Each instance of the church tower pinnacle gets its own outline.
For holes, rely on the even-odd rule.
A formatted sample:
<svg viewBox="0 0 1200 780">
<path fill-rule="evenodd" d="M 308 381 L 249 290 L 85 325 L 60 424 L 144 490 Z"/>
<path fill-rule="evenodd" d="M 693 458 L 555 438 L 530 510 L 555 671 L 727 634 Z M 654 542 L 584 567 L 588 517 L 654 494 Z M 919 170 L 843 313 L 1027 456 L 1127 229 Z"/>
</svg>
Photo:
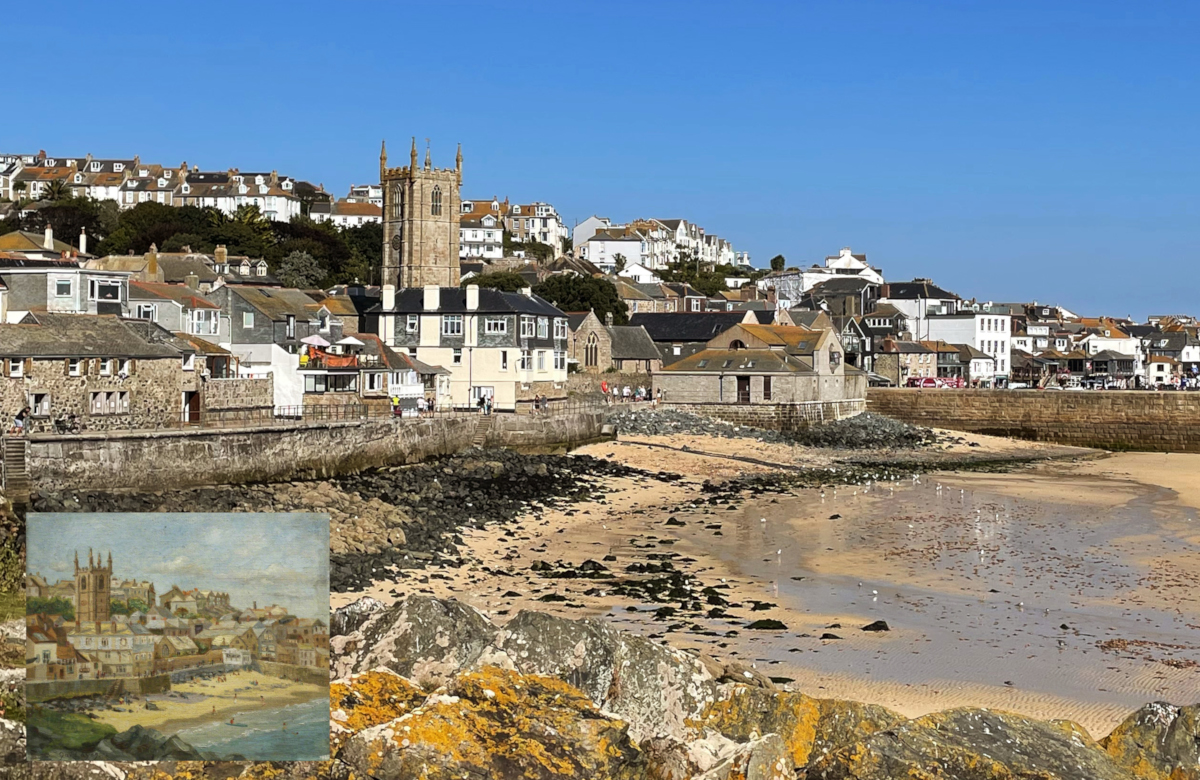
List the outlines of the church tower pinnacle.
<svg viewBox="0 0 1200 780">
<path fill-rule="evenodd" d="M 415 173 L 417 166 L 417 149 L 415 141 L 415 136 L 413 136 L 410 154 L 410 170 Z"/>
<path fill-rule="evenodd" d="M 383 174 L 386 169 L 387 159 L 386 144 L 386 140 L 384 139 L 381 144 L 380 163 L 380 174 L 382 179 Z"/>
<path fill-rule="evenodd" d="M 457 144 L 456 165 L 457 182 L 461 187 L 462 179 L 462 159 L 461 143 Z"/>
</svg>

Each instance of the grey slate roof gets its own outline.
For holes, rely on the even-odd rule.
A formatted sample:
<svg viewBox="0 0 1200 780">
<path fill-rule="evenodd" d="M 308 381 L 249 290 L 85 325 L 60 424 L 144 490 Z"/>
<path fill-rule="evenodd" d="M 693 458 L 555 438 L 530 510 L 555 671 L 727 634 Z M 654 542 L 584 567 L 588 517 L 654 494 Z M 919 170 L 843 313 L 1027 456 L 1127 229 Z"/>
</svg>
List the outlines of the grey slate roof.
<svg viewBox="0 0 1200 780">
<path fill-rule="evenodd" d="M 612 358 L 620 360 L 628 359 L 635 360 L 659 360 L 661 356 L 657 347 L 644 328 L 639 325 L 629 325 L 625 326 L 605 326 L 610 336 Z"/>
<path fill-rule="evenodd" d="M 893 299 L 958 299 L 959 296 L 940 287 L 928 280 L 916 279 L 910 282 L 897 282 L 889 284 L 887 297 Z"/>
<path fill-rule="evenodd" d="M 511 313 L 530 314 L 561 317 L 564 313 L 538 295 L 526 296 L 521 293 L 511 293 L 482 287 L 479 291 L 479 308 L 473 313 Z M 466 302 L 466 289 L 459 287 L 440 287 L 438 313 L 467 313 Z M 424 313 L 424 290 L 420 288 L 405 288 L 397 292 L 394 313 Z M 370 308 L 370 312 L 382 312 L 382 305 Z"/>
<path fill-rule="evenodd" d="M 28 315 L 18 325 L 0 325 L 0 356 L 10 357 L 61 358 L 83 357 L 148 358 L 178 358 L 182 352 L 194 352 L 193 348 L 158 325 L 142 320 L 126 320 L 110 315 L 93 315 L 37 313 Z"/>
<path fill-rule="evenodd" d="M 654 342 L 686 342 L 707 341 L 729 328 L 741 323 L 745 316 L 745 312 L 707 312 L 703 313 L 635 313 L 630 319 L 629 324 L 643 326 Z"/>
</svg>

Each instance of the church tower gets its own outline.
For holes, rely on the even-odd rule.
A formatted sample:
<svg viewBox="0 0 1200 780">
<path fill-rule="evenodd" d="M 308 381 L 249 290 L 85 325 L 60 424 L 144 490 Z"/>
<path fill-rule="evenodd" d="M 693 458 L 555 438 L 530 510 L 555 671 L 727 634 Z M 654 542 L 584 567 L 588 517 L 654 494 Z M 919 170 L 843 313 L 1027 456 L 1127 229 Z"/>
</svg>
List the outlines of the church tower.
<svg viewBox="0 0 1200 780">
<path fill-rule="evenodd" d="M 81 569 L 77 551 L 75 557 L 75 581 L 76 603 L 75 615 L 76 623 L 80 625 L 87 623 L 108 622 L 110 614 L 112 559 L 110 551 L 106 566 L 98 555 L 93 562 L 92 550 L 89 548 L 88 566 Z"/>
<path fill-rule="evenodd" d="M 432 168 L 430 151 L 427 147 L 423 166 L 418 167 L 418 153 L 414 136 L 408 166 L 387 168 L 386 142 L 380 150 L 380 180 L 383 193 L 383 217 L 384 239 L 381 285 L 396 288 L 419 288 L 429 285 L 458 288 L 460 280 L 459 251 L 460 191 L 462 177 L 462 154 L 459 146 L 455 168 Z"/>
</svg>

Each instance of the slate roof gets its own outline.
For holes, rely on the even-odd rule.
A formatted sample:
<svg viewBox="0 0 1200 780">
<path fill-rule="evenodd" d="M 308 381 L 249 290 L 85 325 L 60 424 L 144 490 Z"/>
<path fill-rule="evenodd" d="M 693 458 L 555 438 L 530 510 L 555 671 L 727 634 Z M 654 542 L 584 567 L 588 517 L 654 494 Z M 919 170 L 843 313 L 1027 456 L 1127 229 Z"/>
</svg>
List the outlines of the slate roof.
<svg viewBox="0 0 1200 780">
<path fill-rule="evenodd" d="M 76 252 L 76 248 L 56 238 L 52 239 L 52 249 L 48 249 L 44 246 L 45 234 L 26 231 L 14 231 L 0 236 L 0 250 L 23 252 Z"/>
<path fill-rule="evenodd" d="M 479 307 L 474 313 L 518 313 L 561 317 L 564 313 L 539 296 L 506 292 L 482 287 L 479 291 Z M 438 313 L 467 313 L 466 302 L 466 289 L 459 287 L 440 287 Z M 420 288 L 405 288 L 397 292 L 395 306 L 392 311 L 396 313 L 424 313 L 424 290 Z M 372 307 L 369 311 L 376 312 L 384 311 L 381 305 Z"/>
<path fill-rule="evenodd" d="M 859 294 L 865 289 L 871 287 L 879 287 L 879 284 L 868 279 L 856 276 L 849 277 L 836 277 L 816 285 L 809 291 L 809 295 L 828 295 Z"/>
<path fill-rule="evenodd" d="M 376 356 L 380 358 L 382 368 L 396 371 L 403 370 L 415 370 L 414 361 L 405 354 L 399 353 L 387 346 L 377 335 L 360 333 L 354 336 L 364 342 L 363 354 Z"/>
<path fill-rule="evenodd" d="M 37 313 L 29 315 L 18 325 L 0 325 L 0 356 L 12 357 L 66 358 L 75 357 L 156 358 L 179 358 L 181 352 L 174 335 L 159 326 L 143 321 L 127 320 L 111 315 L 94 315 Z"/>
<path fill-rule="evenodd" d="M 688 373 L 692 372 L 713 373 L 734 372 L 738 371 L 760 373 L 812 373 L 811 365 L 805 360 L 778 350 L 738 350 L 706 349 L 683 358 L 663 368 L 663 371 Z"/>
<path fill-rule="evenodd" d="M 249 305 L 253 307 L 273 321 L 286 321 L 289 315 L 299 319 L 306 319 L 314 318 L 321 305 L 304 292 L 293 288 L 267 288 L 237 285 L 228 287 L 230 294 L 238 295 Z"/>
<path fill-rule="evenodd" d="M 961 360 L 968 362 L 972 360 L 995 360 L 991 356 L 972 346 L 964 344 L 965 345 L 957 345 Z"/>
<path fill-rule="evenodd" d="M 1135 356 L 1123 354 L 1112 350 L 1103 350 L 1093 355 L 1092 358 L 1094 361 L 1099 360 L 1120 360 L 1131 361 L 1135 360 Z"/>
<path fill-rule="evenodd" d="M 568 327 L 571 332 L 577 331 L 584 321 L 592 312 L 567 312 Z"/>
<path fill-rule="evenodd" d="M 778 326 L 741 324 L 741 329 L 745 332 L 773 347 L 781 347 L 794 354 L 799 353 L 808 354 L 813 352 L 826 337 L 827 331 L 814 331 L 796 326 Z"/>
<path fill-rule="evenodd" d="M 130 301 L 150 299 L 171 300 L 181 304 L 186 308 L 199 309 L 219 309 L 220 307 L 197 294 L 197 291 L 184 285 L 144 282 L 133 280 L 129 281 L 129 297 Z"/>
<path fill-rule="evenodd" d="M 157 262 L 163 274 L 164 280 L 169 283 L 183 283 L 189 273 L 194 273 L 198 278 L 200 282 L 215 282 L 218 276 L 204 260 L 202 255 L 186 255 L 168 256 L 158 255 Z"/>
<path fill-rule="evenodd" d="M 753 312 L 755 318 L 760 325 L 769 325 L 773 323 L 775 319 L 775 311 L 772 309 L 741 309 L 735 308 L 734 311 L 744 311 L 748 310 Z"/>
<path fill-rule="evenodd" d="M 64 260 L 60 259 L 50 259 L 32 258 L 20 252 L 0 251 L 0 269 L 36 268 L 47 269 L 72 269 L 80 267 L 75 259 Z"/>
<path fill-rule="evenodd" d="M 657 347 L 643 326 L 636 325 L 605 326 L 610 337 L 611 345 L 611 355 L 613 359 L 650 360 L 659 360 L 661 356 Z"/>
<path fill-rule="evenodd" d="M 888 292 L 885 297 L 893 299 L 959 299 L 959 296 L 940 287 L 928 280 L 922 279 L 915 279 L 910 282 L 897 282 L 888 284 Z"/>
<path fill-rule="evenodd" d="M 733 326 L 741 323 L 746 316 L 745 312 L 706 312 L 702 313 L 636 313 L 631 316 L 629 324 L 643 326 L 653 341 L 660 342 L 705 342 Z"/>
</svg>

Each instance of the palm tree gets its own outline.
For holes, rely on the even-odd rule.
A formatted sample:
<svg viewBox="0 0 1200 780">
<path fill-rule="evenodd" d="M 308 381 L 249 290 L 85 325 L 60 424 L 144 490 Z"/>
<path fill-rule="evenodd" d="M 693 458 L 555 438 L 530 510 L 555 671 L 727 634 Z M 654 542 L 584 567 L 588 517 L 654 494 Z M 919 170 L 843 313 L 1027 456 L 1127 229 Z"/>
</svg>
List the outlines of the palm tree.
<svg viewBox="0 0 1200 780">
<path fill-rule="evenodd" d="M 66 180 L 50 180 L 42 191 L 39 200 L 54 202 L 71 197 L 71 190 Z"/>
</svg>

